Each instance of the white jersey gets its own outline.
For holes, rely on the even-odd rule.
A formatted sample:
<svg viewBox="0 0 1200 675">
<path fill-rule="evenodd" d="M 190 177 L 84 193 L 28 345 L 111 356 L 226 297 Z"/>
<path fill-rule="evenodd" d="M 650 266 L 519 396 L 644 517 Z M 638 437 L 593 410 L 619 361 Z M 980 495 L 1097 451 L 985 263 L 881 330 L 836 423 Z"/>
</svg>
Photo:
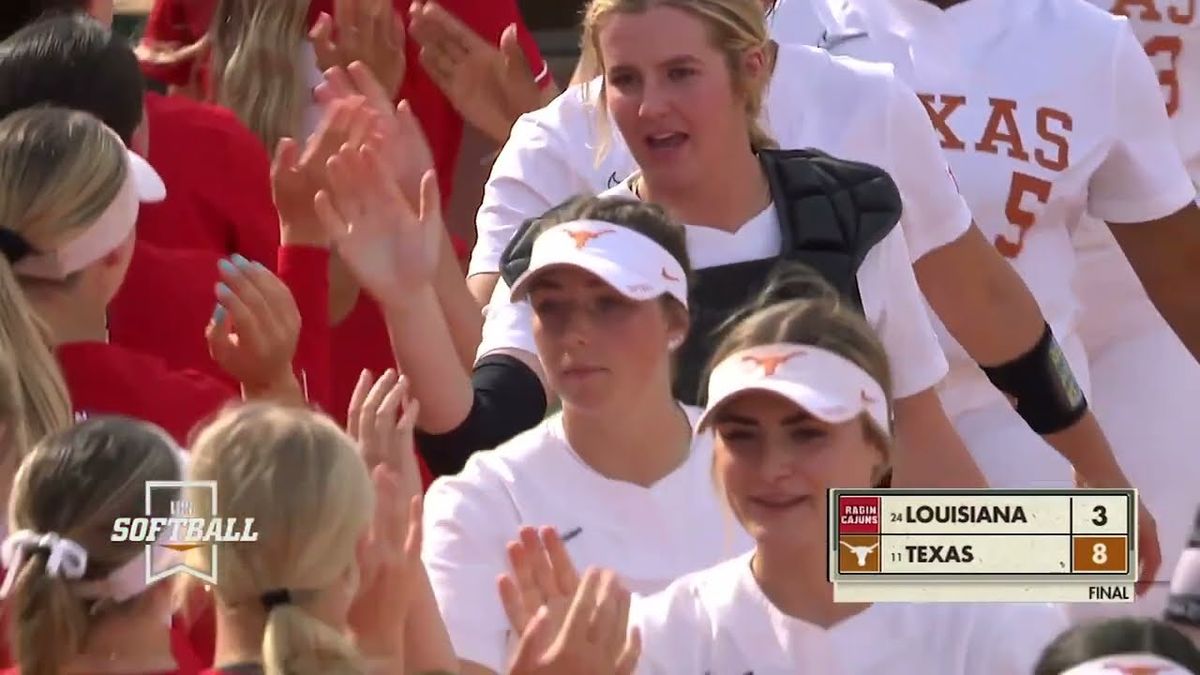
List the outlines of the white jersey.
<svg viewBox="0 0 1200 675">
<path fill-rule="evenodd" d="M 782 148 L 797 149 L 814 147 L 837 157 L 869 163 L 887 170 L 897 183 L 905 205 L 900 224 L 913 260 L 963 235 L 971 223 L 970 213 L 954 186 L 923 108 L 911 90 L 894 76 L 890 66 L 834 57 L 813 47 L 781 45 L 765 104 L 763 121 Z M 470 263 L 469 274 L 498 272 L 501 254 L 521 223 L 578 194 L 597 194 L 620 183 L 638 168 L 620 135 L 609 125 L 601 124 L 598 80 L 569 88 L 546 107 L 519 117 L 494 164 L 477 218 L 478 237 Z M 609 150 L 597 161 L 598 149 L 606 143 Z"/>
<path fill-rule="evenodd" d="M 909 252 L 902 232 L 897 226 L 866 255 L 856 275 L 865 316 L 880 338 L 892 362 L 894 397 L 903 398 L 933 387 L 945 376 L 948 366 L 932 325 L 926 315 L 924 302 L 912 272 Z M 781 253 L 782 239 L 776 208 L 772 204 L 733 233 L 710 227 L 685 225 L 687 249 L 693 268 L 700 269 L 774 257 Z M 533 338 L 532 308 L 527 300 L 512 303 L 508 288 L 502 280 L 497 285 L 487 308 L 478 357 L 500 350 L 520 349 L 533 354 L 537 353 Z M 637 199 L 626 182 L 622 182 L 602 195 Z"/>
<path fill-rule="evenodd" d="M 1074 257 L 1070 232 L 1085 215 L 1112 222 L 1143 222 L 1172 214 L 1196 195 L 1175 148 L 1154 71 L 1124 19 L 1103 12 L 1081 0 L 969 0 L 944 11 L 922 0 L 851 0 L 850 20 L 871 34 L 845 43 L 862 53 L 866 42 L 904 44 L 904 49 L 888 49 L 889 57 L 911 75 L 911 84 L 924 101 L 957 181 L 981 230 L 1021 275 L 1062 343 L 1074 340 L 1077 301 L 1072 285 Z M 997 401 L 1000 395 L 938 322 L 952 371 L 941 393 L 950 415 Z M 1071 49 L 1061 47 L 1069 36 Z M 845 0 L 829 0 L 842 7 Z"/>
<path fill-rule="evenodd" d="M 510 646 L 507 621 L 496 587 L 497 576 L 510 570 L 505 545 L 516 539 L 521 526 L 551 526 L 557 528 L 578 568 L 596 566 L 614 570 L 631 591 L 647 594 L 657 592 L 681 576 L 711 566 L 749 550 L 754 543 L 727 511 L 712 480 L 713 443 L 711 433 L 696 434 L 688 460 L 650 488 L 608 479 L 588 467 L 568 445 L 559 414 L 490 451 L 475 453 L 459 475 L 437 479 L 425 496 L 423 560 L 457 656 L 504 673 Z M 690 407 L 685 409 L 694 425 L 701 411 Z"/>
<path fill-rule="evenodd" d="M 1128 17 L 1129 24 L 1154 65 L 1178 145 L 1194 183 L 1200 184 L 1200 7 L 1195 0 L 1087 0 L 1093 4 L 1112 13 Z"/>
<path fill-rule="evenodd" d="M 1059 607 L 1042 604 L 877 604 L 827 630 L 781 613 L 763 594 L 749 567 L 752 553 L 682 578 L 663 592 L 648 598 L 634 598 L 629 621 L 640 628 L 644 649 L 636 672 L 647 675 L 701 674 L 818 675 L 1027 675 L 1032 672 L 1044 647 L 1068 626 Z"/>
</svg>

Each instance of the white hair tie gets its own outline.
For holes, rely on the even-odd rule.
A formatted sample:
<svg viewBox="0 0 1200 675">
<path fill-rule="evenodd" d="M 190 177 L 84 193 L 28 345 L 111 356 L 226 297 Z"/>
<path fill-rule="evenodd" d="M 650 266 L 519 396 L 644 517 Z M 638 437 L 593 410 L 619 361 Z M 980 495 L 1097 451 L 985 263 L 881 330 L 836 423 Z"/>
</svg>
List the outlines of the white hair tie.
<svg viewBox="0 0 1200 675">
<path fill-rule="evenodd" d="M 73 580 L 82 578 L 87 568 L 87 551 L 80 545 L 55 533 L 40 534 L 30 530 L 20 530 L 9 535 L 0 546 L 0 558 L 7 570 L 3 584 L 0 588 L 0 599 L 7 598 L 12 586 L 25 563 L 30 552 L 41 550 L 50 551 L 46 564 L 46 574 L 51 577 L 60 577 Z"/>
</svg>

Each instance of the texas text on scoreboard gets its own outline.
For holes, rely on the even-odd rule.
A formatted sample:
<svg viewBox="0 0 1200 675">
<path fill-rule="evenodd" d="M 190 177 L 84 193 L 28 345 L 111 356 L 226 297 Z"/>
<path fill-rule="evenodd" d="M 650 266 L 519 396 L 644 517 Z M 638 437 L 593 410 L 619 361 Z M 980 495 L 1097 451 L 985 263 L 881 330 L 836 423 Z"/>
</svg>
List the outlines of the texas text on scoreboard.
<svg viewBox="0 0 1200 675">
<path fill-rule="evenodd" d="M 974 490 L 834 489 L 829 491 L 829 580 L 834 583 L 836 602 L 1004 601 L 1087 602 L 1132 602 L 1137 571 L 1137 501 L 1136 490 Z"/>
</svg>

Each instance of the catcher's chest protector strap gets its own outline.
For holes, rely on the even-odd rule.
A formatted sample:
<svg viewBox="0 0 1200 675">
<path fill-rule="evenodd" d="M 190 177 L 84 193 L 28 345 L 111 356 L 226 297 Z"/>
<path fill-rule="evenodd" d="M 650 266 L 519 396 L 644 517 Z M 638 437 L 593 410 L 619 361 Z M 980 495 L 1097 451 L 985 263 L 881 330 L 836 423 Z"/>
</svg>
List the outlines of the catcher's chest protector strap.
<svg viewBox="0 0 1200 675">
<path fill-rule="evenodd" d="M 810 266 L 861 310 L 861 300 L 856 275 L 861 264 L 870 250 L 887 236 L 899 221 L 902 209 L 898 187 L 887 172 L 872 165 L 839 159 L 814 149 L 798 150 L 765 150 L 758 153 L 766 174 L 781 225 L 783 257 Z"/>
</svg>

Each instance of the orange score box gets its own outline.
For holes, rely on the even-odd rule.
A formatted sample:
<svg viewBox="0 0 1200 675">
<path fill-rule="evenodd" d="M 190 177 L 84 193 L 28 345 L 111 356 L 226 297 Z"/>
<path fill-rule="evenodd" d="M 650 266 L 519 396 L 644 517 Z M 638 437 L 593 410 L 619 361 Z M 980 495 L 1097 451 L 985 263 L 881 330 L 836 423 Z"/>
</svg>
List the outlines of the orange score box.
<svg viewBox="0 0 1200 675">
<path fill-rule="evenodd" d="M 1072 563 L 1074 572 L 1081 573 L 1123 574 L 1129 572 L 1128 541 L 1126 536 L 1073 536 L 1072 541 Z"/>
</svg>

